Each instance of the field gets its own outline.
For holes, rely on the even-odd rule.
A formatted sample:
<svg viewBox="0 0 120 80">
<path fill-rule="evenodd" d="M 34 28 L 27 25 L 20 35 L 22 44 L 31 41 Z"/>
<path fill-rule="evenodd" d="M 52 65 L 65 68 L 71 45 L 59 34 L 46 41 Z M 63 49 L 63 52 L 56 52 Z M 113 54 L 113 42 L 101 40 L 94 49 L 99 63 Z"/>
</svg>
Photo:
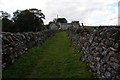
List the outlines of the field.
<svg viewBox="0 0 120 80">
<path fill-rule="evenodd" d="M 51 37 L 48 39 L 46 41 L 42 46 L 38 46 L 29 50 L 28 52 L 19 59 L 12 65 L 6 70 L 3 71 L 3 78 L 91 78 L 91 72 L 88 72 L 88 68 L 85 63 L 79 60 L 83 55 L 81 54 L 76 53 L 75 48 L 72 46 L 71 46 L 70 42 L 67 37 L 66 34 L 66 32 L 60 32 L 55 35 L 56 36 Z"/>
</svg>

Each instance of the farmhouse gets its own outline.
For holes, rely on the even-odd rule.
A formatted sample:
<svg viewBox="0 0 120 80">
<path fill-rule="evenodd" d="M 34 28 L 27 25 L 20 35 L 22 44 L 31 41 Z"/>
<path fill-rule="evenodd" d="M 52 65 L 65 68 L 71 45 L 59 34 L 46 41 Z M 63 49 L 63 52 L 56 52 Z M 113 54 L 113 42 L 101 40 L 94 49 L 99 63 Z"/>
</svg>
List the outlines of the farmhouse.
<svg viewBox="0 0 120 80">
<path fill-rule="evenodd" d="M 60 28 L 60 24 L 58 23 L 51 23 L 50 25 L 50 29 L 55 30 L 61 29 Z"/>
<path fill-rule="evenodd" d="M 51 23 L 50 25 L 50 29 L 54 29 L 55 30 L 59 29 L 62 30 L 66 30 L 70 27 L 76 27 L 76 28 L 80 27 L 80 24 L 78 23 Z"/>
</svg>

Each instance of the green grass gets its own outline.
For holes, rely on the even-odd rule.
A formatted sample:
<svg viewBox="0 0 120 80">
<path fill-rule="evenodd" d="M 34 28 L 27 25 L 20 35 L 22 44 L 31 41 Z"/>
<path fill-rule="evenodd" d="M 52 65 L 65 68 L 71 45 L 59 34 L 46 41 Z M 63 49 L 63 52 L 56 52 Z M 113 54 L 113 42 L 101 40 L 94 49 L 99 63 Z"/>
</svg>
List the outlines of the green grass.
<svg viewBox="0 0 120 80">
<path fill-rule="evenodd" d="M 75 54 L 75 50 L 74 47 L 70 47 L 71 44 L 70 43 L 66 35 L 66 32 L 60 32 L 55 35 L 56 36 L 51 37 L 48 39 L 46 41 L 42 46 L 38 46 L 30 50 L 24 55 L 19 59 L 11 66 L 6 70 L 3 71 L 3 78 L 91 78 L 91 74 L 93 73 L 87 71 L 87 67 L 85 63 L 80 61 L 79 62 L 79 58 L 83 55 L 79 54 Z"/>
</svg>

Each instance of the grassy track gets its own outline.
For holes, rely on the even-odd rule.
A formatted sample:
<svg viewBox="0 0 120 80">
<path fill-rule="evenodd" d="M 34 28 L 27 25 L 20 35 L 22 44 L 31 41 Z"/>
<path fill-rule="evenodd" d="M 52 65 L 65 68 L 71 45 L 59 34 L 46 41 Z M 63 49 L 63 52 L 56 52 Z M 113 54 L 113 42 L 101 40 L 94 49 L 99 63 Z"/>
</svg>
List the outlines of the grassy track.
<svg viewBox="0 0 120 80">
<path fill-rule="evenodd" d="M 79 54 L 75 54 L 75 52 L 74 47 L 70 47 L 70 43 L 66 36 L 66 33 L 64 32 L 59 32 L 61 33 L 57 33 L 54 37 L 50 37 L 42 46 L 38 46 L 30 50 L 13 64 L 13 65 L 6 70 L 3 71 L 3 77 L 6 78 L 91 78 L 91 73 L 87 71 L 87 68 L 85 63 L 80 61 L 79 62 L 79 58 L 83 55 Z"/>
</svg>

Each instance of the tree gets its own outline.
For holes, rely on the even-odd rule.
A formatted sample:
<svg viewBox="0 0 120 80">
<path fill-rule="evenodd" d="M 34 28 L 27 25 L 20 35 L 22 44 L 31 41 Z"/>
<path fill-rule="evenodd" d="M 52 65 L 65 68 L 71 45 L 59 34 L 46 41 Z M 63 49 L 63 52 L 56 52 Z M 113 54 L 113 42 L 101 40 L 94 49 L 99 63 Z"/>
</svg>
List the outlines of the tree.
<svg viewBox="0 0 120 80">
<path fill-rule="evenodd" d="M 36 9 L 32 8 L 32 9 L 20 11 L 21 10 L 16 10 L 18 11 L 14 12 L 14 16 L 13 19 L 15 23 L 15 27 L 16 31 L 23 32 L 35 31 L 39 31 L 45 28 L 43 27 L 44 23 L 42 19 L 45 19 L 45 15 L 41 12 L 41 10 Z"/>
<path fill-rule="evenodd" d="M 67 23 L 67 20 L 64 18 L 57 18 L 56 20 L 56 18 L 52 21 L 54 22 L 63 23 Z"/>
<path fill-rule="evenodd" d="M 79 23 L 79 21 L 73 21 L 70 23 Z"/>
<path fill-rule="evenodd" d="M 4 11 L 0 11 L 0 15 L 1 13 L 0 18 L 1 20 L 2 18 L 2 32 L 12 32 L 13 31 L 14 23 L 13 21 L 8 19 L 9 17 L 10 19 L 10 14 Z"/>
<path fill-rule="evenodd" d="M 58 17 L 57 22 L 63 23 L 67 23 L 67 20 L 64 18 L 59 18 Z"/>
<path fill-rule="evenodd" d="M 51 21 L 47 24 L 49 25 L 53 23 L 55 23 Z"/>
<path fill-rule="evenodd" d="M 2 32 L 15 32 L 13 31 L 14 27 L 14 22 L 6 18 L 3 18 L 2 21 Z"/>
<path fill-rule="evenodd" d="M 45 19 L 45 16 L 42 12 L 42 11 L 35 8 L 33 8 L 28 10 L 32 13 L 34 13 L 34 15 L 42 19 L 42 18 Z"/>
<path fill-rule="evenodd" d="M 0 15 L 1 13 L 0 18 L 0 19 L 5 18 L 9 18 L 11 15 L 8 13 L 4 11 L 0 11 Z"/>
<path fill-rule="evenodd" d="M 48 30 L 50 28 L 49 25 L 45 25 Z"/>
<path fill-rule="evenodd" d="M 15 22 L 18 18 L 18 15 L 22 12 L 20 10 L 16 10 L 16 12 L 13 12 L 13 18 L 12 18 Z"/>
</svg>

